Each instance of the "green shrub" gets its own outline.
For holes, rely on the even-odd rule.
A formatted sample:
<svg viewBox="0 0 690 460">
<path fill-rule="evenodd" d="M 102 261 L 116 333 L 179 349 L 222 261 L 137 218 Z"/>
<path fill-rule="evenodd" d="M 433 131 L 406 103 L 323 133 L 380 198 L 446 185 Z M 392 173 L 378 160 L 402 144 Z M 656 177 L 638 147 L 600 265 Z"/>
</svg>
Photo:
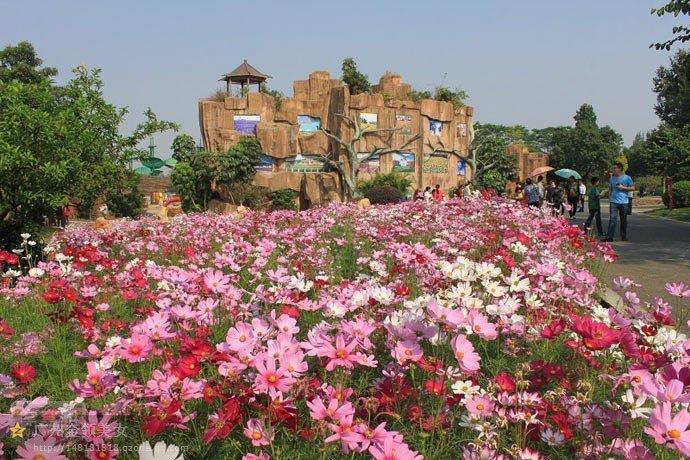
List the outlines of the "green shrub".
<svg viewBox="0 0 690 460">
<path fill-rule="evenodd" d="M 257 210 L 266 210 L 271 206 L 272 200 L 270 189 L 245 182 L 240 182 L 227 185 L 225 193 L 229 197 L 232 204 L 245 206 Z"/>
<path fill-rule="evenodd" d="M 290 189 L 283 189 L 275 191 L 271 194 L 271 210 L 296 210 L 297 208 L 295 201 L 297 194 L 294 190 Z"/>
<path fill-rule="evenodd" d="M 380 204 L 397 203 L 403 200 L 403 194 L 398 188 L 388 185 L 377 186 L 371 187 L 365 195 L 369 199 L 372 204 Z"/>
<path fill-rule="evenodd" d="M 126 188 L 108 194 L 105 199 L 109 212 L 116 217 L 136 217 L 142 214 L 144 205 L 144 195 L 139 191 L 138 186 L 140 178 L 133 174 L 127 179 Z"/>
<path fill-rule="evenodd" d="M 679 181 L 673 184 L 672 188 L 673 196 L 673 208 L 686 207 L 690 207 L 690 181 L 686 180 L 684 181 Z M 662 196 L 663 201 L 667 208 L 669 206 L 669 197 L 666 191 Z"/>
<path fill-rule="evenodd" d="M 407 176 L 401 173 L 396 172 L 392 172 L 387 174 L 379 174 L 368 180 L 359 182 L 358 189 L 362 195 L 366 196 L 370 189 L 374 187 L 389 186 L 395 188 L 400 191 L 401 195 L 405 195 L 408 189 L 412 185 L 412 180 Z"/>
<path fill-rule="evenodd" d="M 478 178 L 477 183 L 478 186 L 483 189 L 494 189 L 501 194 L 505 189 L 507 181 L 503 175 L 498 171 L 493 169 L 482 173 L 480 177 Z"/>
</svg>

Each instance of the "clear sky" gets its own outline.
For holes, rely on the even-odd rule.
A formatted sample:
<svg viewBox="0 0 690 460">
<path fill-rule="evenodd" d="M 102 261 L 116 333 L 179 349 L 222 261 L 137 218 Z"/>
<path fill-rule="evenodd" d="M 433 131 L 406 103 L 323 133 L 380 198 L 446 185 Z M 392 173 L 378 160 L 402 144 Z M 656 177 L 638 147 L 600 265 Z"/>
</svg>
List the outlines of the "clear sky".
<svg viewBox="0 0 690 460">
<path fill-rule="evenodd" d="M 327 70 L 339 78 L 342 58 L 353 57 L 373 83 L 387 70 L 398 72 L 417 89 L 431 89 L 438 83 L 467 90 L 478 121 L 522 125 L 535 128 L 571 123 L 574 112 L 584 101 L 594 105 L 600 124 L 608 124 L 623 134 L 628 144 L 637 132 L 654 128 L 659 123 L 652 109 L 655 101 L 650 82 L 657 66 L 668 63 L 669 53 L 648 49 L 650 43 L 668 38 L 677 19 L 650 16 L 650 9 L 666 0 L 545 0 L 369 1 L 365 2 L 319 1 L 201 1 L 48 1 L 36 2 L 1 0 L 0 5 L 0 47 L 26 39 L 34 44 L 46 64 L 59 68 L 59 83 L 69 78 L 70 69 L 82 63 L 102 69 L 108 101 L 130 109 L 126 129 L 139 122 L 146 107 L 151 106 L 160 118 L 182 123 L 182 131 L 200 139 L 197 101 L 221 86 L 216 80 L 246 59 L 262 71 L 273 76 L 268 85 L 292 96 L 292 80 L 305 78 L 313 70 Z M 158 155 L 167 157 L 174 134 L 158 135 Z"/>
</svg>

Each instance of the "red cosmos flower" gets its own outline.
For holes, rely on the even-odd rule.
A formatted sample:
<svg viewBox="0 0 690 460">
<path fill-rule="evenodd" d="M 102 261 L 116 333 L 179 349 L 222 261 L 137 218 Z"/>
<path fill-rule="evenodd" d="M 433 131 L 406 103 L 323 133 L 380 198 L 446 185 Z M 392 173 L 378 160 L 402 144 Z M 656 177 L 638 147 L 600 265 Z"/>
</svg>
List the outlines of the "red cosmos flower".
<svg viewBox="0 0 690 460">
<path fill-rule="evenodd" d="M 541 332 L 542 337 L 549 340 L 554 339 L 560 335 L 563 331 L 566 325 L 565 319 L 561 318 L 557 318 L 559 319 L 554 319 L 546 326 L 544 328 Z"/>
<path fill-rule="evenodd" d="M 443 369 L 444 365 L 441 360 L 432 356 L 426 357 L 424 356 L 415 363 L 418 367 L 426 372 L 434 373 L 439 370 Z"/>
<path fill-rule="evenodd" d="M 17 255 L 7 251 L 0 251 L 0 267 L 2 264 L 13 265 L 17 265 L 19 262 L 19 258 Z"/>
<path fill-rule="evenodd" d="M 572 247 L 578 249 L 582 247 L 583 247 L 584 244 L 581 238 L 575 238 L 571 240 L 570 243 Z"/>
<path fill-rule="evenodd" d="M 177 376 L 181 380 L 187 377 L 194 377 L 198 375 L 201 369 L 200 363 L 195 356 L 191 355 L 186 355 L 180 359 L 172 369 L 173 374 Z"/>
<path fill-rule="evenodd" d="M 552 415 L 553 422 L 555 422 L 559 429 L 566 439 L 571 439 L 573 435 L 568 416 L 562 412 L 557 412 Z"/>
<path fill-rule="evenodd" d="M 515 391 L 516 387 L 516 383 L 514 378 L 505 372 L 499 372 L 494 378 L 494 382 L 503 392 L 507 392 L 511 393 Z"/>
<path fill-rule="evenodd" d="M 409 287 L 407 285 L 403 284 L 399 284 L 395 289 L 395 291 L 396 295 L 401 296 L 407 296 L 409 295 L 411 291 Z"/>
<path fill-rule="evenodd" d="M 655 320 L 663 325 L 669 326 L 673 326 L 674 325 L 674 321 L 670 316 L 656 310 L 653 314 Z"/>
<path fill-rule="evenodd" d="M 4 320 L 0 320 L 0 335 L 4 336 L 9 338 L 13 336 L 14 332 L 13 328 Z"/>
<path fill-rule="evenodd" d="M 611 328 L 600 322 L 598 322 L 589 317 L 573 315 L 570 315 L 572 330 L 582 337 L 584 345 L 590 350 L 602 350 L 608 348 L 619 341 L 620 331 Z"/>
<path fill-rule="evenodd" d="M 562 379 L 565 375 L 563 369 L 560 365 L 554 364 L 546 364 L 543 369 L 544 376 L 548 379 L 553 379 L 558 380 Z"/>
<path fill-rule="evenodd" d="M 55 290 L 51 289 L 47 290 L 43 293 L 43 298 L 47 303 L 54 304 L 61 301 L 62 297 L 61 293 Z"/>
<path fill-rule="evenodd" d="M 164 407 L 157 407 L 153 409 L 150 414 L 145 420 L 142 429 L 146 436 L 150 438 L 164 431 L 168 424 L 181 422 L 181 417 L 177 413 L 181 407 L 181 403 L 178 401 L 172 401 Z"/>
<path fill-rule="evenodd" d="M 656 335 L 657 329 L 654 325 L 645 325 L 641 327 L 641 331 L 647 336 L 652 336 Z"/>
<path fill-rule="evenodd" d="M 300 310 L 296 307 L 291 305 L 287 305 L 283 304 L 281 307 L 280 312 L 281 314 L 285 314 L 294 319 L 298 319 L 300 315 Z"/>
<path fill-rule="evenodd" d="M 445 392 L 445 388 L 444 383 L 442 379 L 429 379 L 424 384 L 425 388 L 429 394 L 436 396 L 442 396 Z"/>
<path fill-rule="evenodd" d="M 11 375 L 21 384 L 25 385 L 30 384 L 34 380 L 35 376 L 35 368 L 26 362 L 22 361 L 13 364 L 11 368 Z"/>
<path fill-rule="evenodd" d="M 422 419 L 420 425 L 423 430 L 429 432 L 447 427 L 448 425 L 445 413 L 441 413 L 437 415 L 430 415 Z"/>
<path fill-rule="evenodd" d="M 195 256 L 196 254 L 195 248 L 188 246 L 183 249 L 183 253 L 186 258 L 191 258 Z"/>
<path fill-rule="evenodd" d="M 409 407 L 408 408 L 406 412 L 407 417 L 412 421 L 416 421 L 418 420 L 422 417 L 423 413 L 423 409 L 418 405 L 414 404 Z"/>
<path fill-rule="evenodd" d="M 241 409 L 237 398 L 231 398 L 214 414 L 209 417 L 209 423 L 202 437 L 203 441 L 207 443 L 212 441 L 215 439 L 225 439 L 236 425 L 240 422 L 240 415 Z"/>
</svg>

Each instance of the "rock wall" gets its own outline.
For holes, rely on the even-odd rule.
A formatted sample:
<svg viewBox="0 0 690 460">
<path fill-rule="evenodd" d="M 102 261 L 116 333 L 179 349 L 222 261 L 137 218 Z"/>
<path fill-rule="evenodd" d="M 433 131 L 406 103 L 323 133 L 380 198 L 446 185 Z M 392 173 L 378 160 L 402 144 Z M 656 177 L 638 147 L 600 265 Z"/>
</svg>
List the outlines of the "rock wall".
<svg viewBox="0 0 690 460">
<path fill-rule="evenodd" d="M 516 156 L 518 165 L 519 175 L 519 181 L 522 182 L 527 178 L 532 171 L 540 167 L 547 166 L 549 165 L 549 155 L 539 152 L 529 152 L 529 148 L 523 144 L 511 144 L 506 147 L 506 153 Z"/>
<path fill-rule="evenodd" d="M 340 199 L 338 174 L 300 170 L 301 159 L 312 155 L 324 156 L 333 151 L 336 158 L 344 154 L 340 147 L 315 127 L 314 121 L 318 119 L 320 126 L 346 140 L 352 139 L 354 131 L 339 115 L 376 119 L 376 127 L 395 131 L 367 134 L 357 144 L 358 151 L 369 152 L 378 147 L 400 147 L 419 134 L 420 138 L 406 146 L 404 151 L 414 154 L 414 160 L 409 163 L 394 160 L 409 159 L 392 153 L 383 155 L 377 162 L 370 162 L 366 168 L 360 168 L 359 178 L 366 178 L 375 174 L 400 170 L 412 179 L 414 189 L 437 184 L 447 190 L 469 180 L 470 169 L 466 168 L 465 175 L 458 175 L 458 156 L 454 154 L 440 154 L 437 150 L 453 150 L 463 155 L 468 153 L 469 130 L 473 113 L 472 107 L 455 108 L 451 103 L 432 100 L 412 101 L 407 98 L 411 88 L 399 75 L 386 73 L 374 87 L 371 94 L 350 95 L 347 86 L 324 70 L 310 73 L 308 80 L 294 81 L 294 97 L 277 101 L 267 94 L 249 92 L 246 97 L 228 97 L 222 102 L 205 99 L 199 100 L 199 117 L 203 143 L 207 150 L 216 152 L 225 151 L 237 142 L 242 135 L 256 135 L 265 153 L 274 162 L 258 171 L 255 177 L 255 183 L 272 189 L 290 188 L 301 193 L 303 203 L 312 205 Z M 260 119 L 251 134 L 238 118 L 257 115 Z"/>
</svg>

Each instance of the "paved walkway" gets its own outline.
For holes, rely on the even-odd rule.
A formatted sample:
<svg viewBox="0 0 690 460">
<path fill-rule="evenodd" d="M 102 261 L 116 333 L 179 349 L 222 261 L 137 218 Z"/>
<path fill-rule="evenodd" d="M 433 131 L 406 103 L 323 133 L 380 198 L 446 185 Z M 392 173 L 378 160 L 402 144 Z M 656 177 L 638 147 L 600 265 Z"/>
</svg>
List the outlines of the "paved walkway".
<svg viewBox="0 0 690 460">
<path fill-rule="evenodd" d="M 683 302 L 674 301 L 665 291 L 664 286 L 667 281 L 683 281 L 690 285 L 690 223 L 655 217 L 643 214 L 644 209 L 636 209 L 628 218 L 628 242 L 621 242 L 618 228 L 613 245 L 619 257 L 615 264 L 606 264 L 601 278 L 610 284 L 613 278 L 620 276 L 626 276 L 643 285 L 637 290 L 643 300 L 657 296 L 662 296 L 674 305 L 681 319 L 690 313 L 679 309 Z M 605 232 L 608 224 L 608 203 L 602 203 L 602 217 Z M 578 212 L 577 219 L 571 222 L 582 225 L 586 214 Z"/>
</svg>

